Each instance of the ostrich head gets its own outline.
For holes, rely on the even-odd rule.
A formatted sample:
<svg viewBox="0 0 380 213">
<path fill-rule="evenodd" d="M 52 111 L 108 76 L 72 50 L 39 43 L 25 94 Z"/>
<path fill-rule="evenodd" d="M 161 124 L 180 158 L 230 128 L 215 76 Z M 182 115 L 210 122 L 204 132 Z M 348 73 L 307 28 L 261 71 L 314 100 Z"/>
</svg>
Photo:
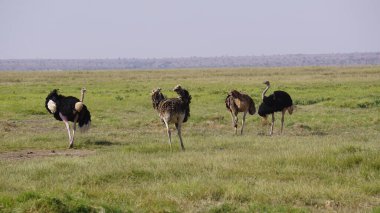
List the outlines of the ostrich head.
<svg viewBox="0 0 380 213">
<path fill-rule="evenodd" d="M 296 107 L 297 106 L 291 105 L 293 106 L 288 107 L 288 111 L 290 115 L 292 114 Z"/>
<path fill-rule="evenodd" d="M 175 88 L 174 86 L 173 92 L 174 91 L 181 97 L 185 95 L 185 90 L 181 87 L 182 86 L 178 84 Z"/>
<path fill-rule="evenodd" d="M 151 95 L 152 93 L 152 95 L 157 93 L 161 93 L 161 88 L 156 88 L 158 89 L 153 89 Z"/>
<path fill-rule="evenodd" d="M 270 86 L 270 82 L 268 81 L 263 82 L 265 85 Z"/>
<path fill-rule="evenodd" d="M 86 88 L 83 87 L 81 90 L 81 97 L 80 101 L 83 102 L 85 91 L 86 93 Z"/>
<path fill-rule="evenodd" d="M 262 117 L 261 118 L 261 125 L 264 126 L 268 125 L 269 121 L 268 123 L 268 116 L 266 115 Z"/>
<path fill-rule="evenodd" d="M 187 90 L 182 88 L 181 85 L 177 85 L 173 90 L 174 91 L 178 94 L 180 99 L 185 102 L 185 103 L 190 104 L 192 98 L 188 91 Z"/>
<path fill-rule="evenodd" d="M 181 86 L 181 85 L 178 84 L 173 90 L 174 91 L 178 93 L 183 90 Z"/>
<path fill-rule="evenodd" d="M 166 99 L 164 95 L 161 92 L 161 88 L 158 88 L 154 90 L 153 89 L 151 95 L 153 107 L 154 109 L 158 109 L 158 107 L 159 103 L 165 99 Z"/>
</svg>

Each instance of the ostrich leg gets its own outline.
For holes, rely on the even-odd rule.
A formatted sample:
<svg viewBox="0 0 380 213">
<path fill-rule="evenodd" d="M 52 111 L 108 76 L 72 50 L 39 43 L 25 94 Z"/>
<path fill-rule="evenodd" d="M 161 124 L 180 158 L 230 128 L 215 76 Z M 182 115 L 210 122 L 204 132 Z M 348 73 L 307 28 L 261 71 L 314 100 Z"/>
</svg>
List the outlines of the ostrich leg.
<svg viewBox="0 0 380 213">
<path fill-rule="evenodd" d="M 171 133 L 168 123 L 169 122 L 165 120 L 167 119 L 163 119 L 164 122 L 166 126 L 167 130 L 167 132 L 169 139 L 170 150 L 172 151 L 171 138 Z"/>
<path fill-rule="evenodd" d="M 72 135 L 72 139 L 71 139 L 69 148 L 73 148 L 74 143 L 74 139 L 76 128 L 77 121 L 79 117 L 79 115 L 77 114 L 74 120 Z"/>
<path fill-rule="evenodd" d="M 69 148 L 72 148 L 72 143 L 71 145 L 72 138 L 70 133 L 70 129 L 68 121 L 64 121 L 64 123 L 66 127 L 68 133 L 69 139 Z"/>
<path fill-rule="evenodd" d="M 235 113 L 231 111 L 230 110 L 231 114 L 233 127 L 235 128 L 235 136 L 237 133 L 237 121 L 238 123 L 237 113 Z"/>
<path fill-rule="evenodd" d="M 69 148 L 72 148 L 72 143 L 71 145 L 72 139 L 72 137 L 71 136 L 69 124 L 67 118 L 60 113 L 59 114 L 60 118 L 61 118 L 65 125 L 68 133 L 69 139 Z"/>
<path fill-rule="evenodd" d="M 283 131 L 284 119 L 284 115 L 286 111 L 287 110 L 283 110 L 282 112 L 281 125 L 281 135 Z"/>
<path fill-rule="evenodd" d="M 273 132 L 275 118 L 274 117 L 274 113 L 272 113 L 272 121 L 271 125 L 270 136 L 272 136 Z"/>
<path fill-rule="evenodd" d="M 245 122 L 245 118 L 247 113 L 247 112 L 248 111 L 244 112 L 242 119 L 242 125 L 241 132 L 241 136 L 243 134 L 243 130 Z"/>
<path fill-rule="evenodd" d="M 180 123 L 176 123 L 175 125 L 177 130 L 180 141 L 181 147 L 183 152 L 184 150 L 185 152 L 185 147 L 184 147 L 182 138 L 181 133 L 181 128 L 182 124 Z"/>
</svg>

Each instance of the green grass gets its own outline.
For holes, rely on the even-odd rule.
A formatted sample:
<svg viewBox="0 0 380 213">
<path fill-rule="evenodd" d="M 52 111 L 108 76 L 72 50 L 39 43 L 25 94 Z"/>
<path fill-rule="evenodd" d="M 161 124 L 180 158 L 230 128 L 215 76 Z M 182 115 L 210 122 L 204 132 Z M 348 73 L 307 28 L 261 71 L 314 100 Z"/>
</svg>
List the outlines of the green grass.
<svg viewBox="0 0 380 213">
<path fill-rule="evenodd" d="M 62 72 L 0 72 L 0 212 L 244 212 L 313 212 L 317 211 L 362 212 L 379 212 L 380 205 L 380 67 L 340 67 L 265 68 L 164 70 L 158 71 L 84 71 Z M 293 115 L 285 115 L 285 133 L 279 136 L 280 114 L 276 115 L 276 123 L 273 137 L 268 136 L 269 126 L 263 125 L 258 115 L 248 116 L 244 136 L 234 136 L 230 115 L 225 108 L 224 100 L 229 89 L 238 89 L 251 95 L 258 107 L 265 80 L 270 80 L 272 85 L 268 95 L 275 90 L 284 90 L 290 93 L 297 107 Z M 59 88 L 61 93 L 79 97 L 82 85 L 87 88 L 85 102 L 92 114 L 92 129 L 86 134 L 76 133 L 75 150 L 67 152 L 68 138 L 63 123 L 55 120 L 44 108 L 45 97 L 53 88 Z M 179 83 L 192 94 L 191 117 L 183 127 L 183 137 L 186 151 L 181 153 L 177 133 L 172 133 L 174 152 L 170 152 L 165 129 L 152 107 L 150 95 L 152 89 L 160 87 L 168 97 L 177 96 L 171 89 Z M 46 153 L 37 157 L 38 153 Z"/>
</svg>

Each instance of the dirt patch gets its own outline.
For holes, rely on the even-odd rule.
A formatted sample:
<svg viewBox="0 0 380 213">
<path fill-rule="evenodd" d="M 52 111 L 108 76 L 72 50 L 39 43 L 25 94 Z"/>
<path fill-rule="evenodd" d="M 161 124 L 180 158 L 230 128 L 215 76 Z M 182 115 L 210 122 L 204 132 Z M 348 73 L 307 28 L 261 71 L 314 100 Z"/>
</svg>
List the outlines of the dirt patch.
<svg viewBox="0 0 380 213">
<path fill-rule="evenodd" d="M 55 157 L 59 156 L 76 157 L 83 157 L 94 154 L 96 152 L 93 150 L 79 150 L 72 149 L 68 150 L 25 150 L 10 152 L 0 153 L 0 160 L 16 160 L 29 159 L 45 157 Z"/>
</svg>

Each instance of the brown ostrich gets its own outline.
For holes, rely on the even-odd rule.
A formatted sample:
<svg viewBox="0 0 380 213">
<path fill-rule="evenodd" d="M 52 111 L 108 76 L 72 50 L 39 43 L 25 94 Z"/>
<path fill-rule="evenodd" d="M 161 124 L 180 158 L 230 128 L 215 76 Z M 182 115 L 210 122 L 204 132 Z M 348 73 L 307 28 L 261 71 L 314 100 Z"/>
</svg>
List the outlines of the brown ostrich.
<svg viewBox="0 0 380 213">
<path fill-rule="evenodd" d="M 152 91 L 152 97 L 151 95 L 152 100 L 153 108 L 158 112 L 159 116 L 164 123 L 166 127 L 169 140 L 170 149 L 172 150 L 171 141 L 171 132 L 169 126 L 170 123 L 174 123 L 177 130 L 180 141 L 181 147 L 184 152 L 185 149 L 181 134 L 181 130 L 182 124 L 186 122 L 190 116 L 190 109 L 189 105 L 191 101 L 191 97 L 187 90 L 183 89 L 179 84 L 173 90 L 180 96 L 177 98 L 166 98 L 161 92 L 160 88 Z"/>
<path fill-rule="evenodd" d="M 235 129 L 235 134 L 237 134 L 238 117 L 237 116 L 239 112 L 243 112 L 242 123 L 241 134 L 243 134 L 243 130 L 245 122 L 245 119 L 247 112 L 252 115 L 256 112 L 256 110 L 255 105 L 253 100 L 249 95 L 242 93 L 239 92 L 235 90 L 230 91 L 227 96 L 225 101 L 226 107 L 230 112 L 232 117 L 232 123 Z"/>
</svg>

